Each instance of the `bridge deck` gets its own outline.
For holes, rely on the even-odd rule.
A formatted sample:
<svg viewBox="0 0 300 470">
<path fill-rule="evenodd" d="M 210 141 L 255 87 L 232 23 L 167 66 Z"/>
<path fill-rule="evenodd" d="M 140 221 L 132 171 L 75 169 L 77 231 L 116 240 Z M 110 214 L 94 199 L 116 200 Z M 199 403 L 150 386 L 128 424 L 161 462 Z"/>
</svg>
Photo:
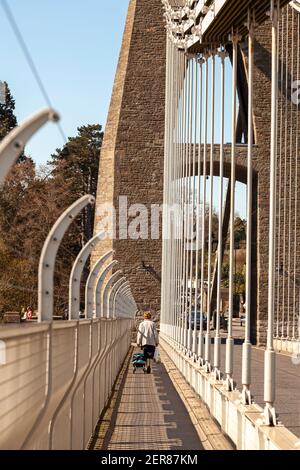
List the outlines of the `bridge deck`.
<svg viewBox="0 0 300 470">
<path fill-rule="evenodd" d="M 211 450 L 216 449 L 230 450 L 231 446 L 210 417 L 205 407 L 174 367 L 170 360 L 162 353 L 163 363 L 154 366 L 152 375 L 144 375 L 140 370 L 134 375 L 128 362 L 121 373 L 108 409 L 99 424 L 95 435 L 90 444 L 90 449 L 99 450 L 200 450 L 204 449 Z"/>
<path fill-rule="evenodd" d="M 299 405 L 300 395 L 300 366 L 293 363 L 290 355 L 282 353 L 276 355 L 276 400 L 275 407 L 281 422 L 292 432 L 298 437 L 300 437 L 300 409 Z M 264 407 L 264 349 L 253 347 L 252 352 L 252 365 L 251 369 L 252 379 L 251 391 L 257 404 Z M 235 339 L 234 354 L 234 372 L 233 376 L 239 390 L 242 389 L 241 379 L 242 375 L 242 344 L 244 340 L 245 332 L 245 328 L 239 326 L 239 320 L 234 319 L 233 324 L 233 335 Z M 223 331 L 222 336 L 221 363 L 221 370 L 225 371 L 225 366 L 226 348 L 225 344 L 226 340 L 226 335 Z"/>
<path fill-rule="evenodd" d="M 117 450 L 196 450 L 200 449 L 211 450 L 229 450 L 233 448 L 211 418 L 207 410 L 200 399 L 177 370 L 165 353 L 161 350 L 163 363 L 155 366 L 151 375 L 145 375 L 140 371 L 133 375 L 129 356 L 116 385 L 110 404 L 104 416 L 100 421 L 96 432 L 90 444 L 90 449 Z M 283 424 L 300 438 L 300 411 L 299 407 L 300 373 L 300 367 L 293 364 L 290 357 L 279 354 L 277 358 L 277 394 L 276 409 Z M 264 406 L 263 395 L 264 351 L 253 347 L 252 374 L 252 390 L 256 403 Z M 234 357 L 234 377 L 240 390 L 241 388 L 242 341 L 244 329 L 235 324 L 234 330 L 236 341 Z M 225 365 L 225 344 L 222 344 L 222 371 Z"/>
<path fill-rule="evenodd" d="M 292 432 L 298 437 L 300 437 L 300 409 L 299 405 L 300 393 L 300 366 L 293 364 L 290 356 L 282 354 L 277 354 L 276 360 L 277 364 L 276 373 L 276 401 L 275 405 L 276 411 L 279 415 L 280 421 Z M 264 350 L 253 347 L 252 356 L 252 384 L 251 389 L 255 402 L 264 407 Z M 239 390 L 241 390 L 242 363 L 242 345 L 236 343 L 234 353 L 234 379 L 236 380 Z M 222 346 L 222 371 L 225 367 L 225 343 Z M 237 338 L 236 342 L 240 343 Z"/>
</svg>

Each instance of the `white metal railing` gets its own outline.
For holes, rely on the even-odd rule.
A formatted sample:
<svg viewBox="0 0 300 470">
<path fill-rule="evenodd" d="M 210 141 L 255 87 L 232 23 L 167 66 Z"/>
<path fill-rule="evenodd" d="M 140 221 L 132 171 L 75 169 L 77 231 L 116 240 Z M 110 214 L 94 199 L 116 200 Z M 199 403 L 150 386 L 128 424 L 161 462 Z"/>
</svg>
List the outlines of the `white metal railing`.
<svg viewBox="0 0 300 470">
<path fill-rule="evenodd" d="M 98 319 L 94 320 L 73 321 L 24 326 L 23 328 L 7 328 L 1 332 L 1 339 L 5 342 L 6 352 L 6 364 L 1 366 L 0 385 L 0 449 L 85 449 L 109 396 L 111 388 L 130 345 L 130 332 L 132 324 L 131 319 Z"/>
<path fill-rule="evenodd" d="M 299 110 L 300 60 L 300 35 L 293 35 L 290 41 L 291 32 L 300 30 L 300 17 L 299 2 L 292 2 L 293 8 L 285 8 L 281 16 L 281 24 L 279 30 L 278 52 L 279 58 L 278 74 L 279 86 L 278 113 L 278 129 L 279 141 L 277 151 L 276 198 L 276 256 L 275 265 L 276 269 L 275 278 L 275 313 L 274 326 L 275 346 L 277 350 L 284 351 L 294 354 L 296 362 L 300 360 L 300 280 L 299 257 L 299 219 L 300 215 L 299 192 L 299 178 L 300 172 L 297 158 L 300 150 L 299 141 Z M 286 105 L 284 96 L 290 96 L 290 106 Z"/>
<path fill-rule="evenodd" d="M 248 11 L 247 34 L 240 36 L 239 31 L 232 26 L 232 35 L 221 44 L 215 41 L 204 47 L 198 37 L 199 52 L 191 54 L 187 37 L 182 32 L 169 30 L 167 45 L 166 115 L 164 197 L 161 336 L 176 363 L 190 381 L 194 371 L 200 371 L 210 385 L 213 380 L 228 393 L 234 393 L 236 389 L 234 381 L 234 338 L 233 334 L 235 222 L 237 146 L 236 140 L 238 67 L 238 48 L 242 39 L 248 41 L 247 73 L 248 83 L 247 202 L 246 319 L 245 340 L 242 351 L 242 392 L 239 396 L 239 403 L 247 408 L 253 405 L 251 394 L 251 350 L 250 331 L 252 255 L 253 245 L 252 238 L 253 158 L 254 44 L 256 23 L 253 3 Z M 293 102 L 293 95 L 299 88 L 300 59 L 299 42 L 299 15 L 296 9 L 286 6 L 287 16 L 279 13 L 280 3 L 276 0 L 271 0 L 269 13 L 271 20 L 270 34 L 272 66 L 271 70 L 270 159 L 268 266 L 264 266 L 268 281 L 268 294 L 264 380 L 264 412 L 261 419 L 265 426 L 277 426 L 278 420 L 275 410 L 276 391 L 275 382 L 276 375 L 274 331 L 281 321 L 285 335 L 296 340 L 299 308 L 299 284 L 294 273 L 299 273 L 299 191 L 297 182 L 299 177 L 299 103 Z M 220 245 L 217 254 L 219 258 L 217 289 L 217 325 L 214 346 L 214 358 L 211 353 L 212 281 L 212 237 L 213 179 L 215 166 L 219 165 L 222 181 L 224 173 L 224 124 L 231 114 L 232 137 L 231 150 L 230 202 L 229 297 L 228 330 L 226 334 L 225 369 L 220 371 L 220 294 L 222 278 L 222 223 L 224 207 L 223 185 L 221 180 L 218 213 Z M 276 321 L 275 300 L 279 297 L 276 288 L 277 245 L 281 250 L 277 260 L 282 261 L 283 249 L 288 280 L 285 287 L 286 303 L 281 297 L 283 318 Z M 231 111 L 224 113 L 224 91 L 228 75 L 224 73 L 225 48 L 232 48 Z M 215 114 L 216 83 L 215 72 L 218 49 L 219 53 L 221 112 Z M 281 107 L 287 118 L 282 129 L 279 125 L 279 111 L 278 75 L 283 69 Z M 215 161 L 215 135 L 216 119 L 220 120 L 220 161 Z M 277 212 L 281 204 L 285 204 L 285 219 L 278 217 L 285 231 L 279 240 Z M 177 20 L 165 0 L 167 27 Z M 279 176 L 283 163 L 278 154 L 285 156 L 285 190 Z M 288 43 L 290 39 L 288 27 L 293 31 L 293 41 L 290 49 Z M 175 204 L 178 210 L 171 218 L 170 211 Z M 195 233 L 197 249 L 193 248 Z M 280 38 L 280 19 L 283 33 Z M 205 384 L 201 393 L 206 393 Z M 288 105 L 283 101 L 286 95 Z"/>
<path fill-rule="evenodd" d="M 38 297 L 38 323 L 25 324 L 16 326 L 0 327 L 0 449 L 85 449 L 109 397 L 116 377 L 130 347 L 133 322 L 137 309 L 129 284 L 125 277 L 121 277 L 121 271 L 112 272 L 117 260 L 107 263 L 114 253 L 110 251 L 95 263 L 87 280 L 85 292 L 85 319 L 79 319 L 81 277 L 85 264 L 95 245 L 105 238 L 105 234 L 98 234 L 88 242 L 79 254 L 70 273 L 69 312 L 69 321 L 53 322 L 53 295 L 55 260 L 61 242 L 67 229 L 82 209 L 88 204 L 94 204 L 95 199 L 87 194 L 76 202 L 61 215 L 51 230 L 45 242 L 40 259 Z M 1 184 L 5 178 L 11 166 L 23 150 L 28 139 L 49 119 L 58 120 L 57 114 L 47 109 L 27 121 L 5 138 L 0 147 Z"/>
</svg>

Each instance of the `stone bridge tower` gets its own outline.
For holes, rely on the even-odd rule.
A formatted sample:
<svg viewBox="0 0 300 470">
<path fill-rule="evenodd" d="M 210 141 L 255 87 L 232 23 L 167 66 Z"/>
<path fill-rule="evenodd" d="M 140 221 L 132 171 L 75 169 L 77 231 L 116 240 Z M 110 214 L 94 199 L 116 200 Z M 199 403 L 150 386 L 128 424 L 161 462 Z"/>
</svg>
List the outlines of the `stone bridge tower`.
<svg viewBox="0 0 300 470">
<path fill-rule="evenodd" d="M 112 248 L 115 252 L 115 257 L 119 262 L 118 269 L 122 270 L 131 283 L 132 290 L 139 307 L 143 309 L 151 308 L 155 314 L 160 308 L 161 248 L 161 236 L 151 239 L 150 214 L 152 205 L 161 205 L 163 201 L 164 124 L 165 114 L 165 78 L 166 56 L 166 36 L 163 20 L 163 12 L 161 0 L 130 0 L 123 40 L 112 95 L 101 156 L 97 201 L 95 231 L 98 231 L 102 218 L 100 213 L 102 205 L 114 206 L 116 210 L 116 238 L 100 243 L 94 255 L 94 260 Z M 119 197 L 124 205 L 124 197 L 128 197 L 128 211 L 131 205 L 142 204 L 147 207 L 149 216 L 149 239 L 134 240 L 127 238 L 126 227 L 119 225 Z M 133 206 L 129 216 L 135 217 L 138 213 Z M 124 217 L 124 211 L 120 216 Z"/>
<path fill-rule="evenodd" d="M 166 38 L 161 0 L 130 0 L 123 40 L 106 127 L 100 165 L 95 232 L 99 231 L 102 219 L 101 212 L 103 205 L 114 206 L 116 210 L 115 227 L 115 237 L 99 244 L 94 260 L 112 248 L 120 268 L 131 282 L 131 288 L 140 309 L 152 309 L 154 313 L 160 310 L 160 287 L 162 252 L 161 231 L 156 238 L 151 237 L 150 215 L 152 205 L 162 205 L 163 198 L 166 56 Z M 266 267 L 268 262 L 269 195 L 270 119 L 271 105 L 271 44 L 270 23 L 267 21 L 256 28 L 254 80 L 254 110 L 255 146 L 253 155 L 254 177 L 253 218 L 252 297 L 252 341 L 262 345 L 266 341 L 268 276 Z M 124 215 L 124 198 L 127 198 L 128 209 L 132 207 L 133 213 L 128 214 L 128 222 L 139 213 L 133 205 L 142 204 L 148 208 L 148 216 L 141 214 L 142 219 L 148 217 L 149 231 L 147 239 L 129 239 L 123 225 L 119 220 L 120 213 L 119 209 L 120 197 Z M 241 42 L 239 56 L 239 98 L 242 116 L 246 120 L 248 83 L 247 72 L 247 45 Z M 246 184 L 247 150 L 246 145 L 238 145 L 237 153 L 238 179 Z M 278 83 L 280 98 L 283 108 L 291 107 L 291 99 L 289 95 L 281 97 L 282 84 Z M 295 21 L 294 29 L 290 28 L 288 42 L 299 35 L 298 26 Z M 289 76 L 297 76 L 297 64 L 294 60 L 294 69 L 288 62 Z M 230 174 L 230 147 L 226 159 Z M 294 119 L 293 132 L 297 132 Z M 290 79 L 287 88 L 291 88 Z M 216 152 L 215 161 L 219 158 Z"/>
</svg>

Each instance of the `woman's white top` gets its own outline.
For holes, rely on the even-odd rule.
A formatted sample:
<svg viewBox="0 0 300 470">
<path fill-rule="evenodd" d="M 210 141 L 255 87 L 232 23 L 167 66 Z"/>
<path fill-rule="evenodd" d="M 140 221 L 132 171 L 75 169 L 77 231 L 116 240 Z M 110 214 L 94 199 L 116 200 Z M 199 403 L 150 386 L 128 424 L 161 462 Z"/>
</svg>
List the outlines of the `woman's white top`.
<svg viewBox="0 0 300 470">
<path fill-rule="evenodd" d="M 139 326 L 139 328 L 137 338 L 137 342 L 138 346 L 144 346 L 146 345 L 157 346 L 159 342 L 158 335 L 158 334 L 155 323 L 153 321 L 149 320 L 144 320 Z"/>
</svg>

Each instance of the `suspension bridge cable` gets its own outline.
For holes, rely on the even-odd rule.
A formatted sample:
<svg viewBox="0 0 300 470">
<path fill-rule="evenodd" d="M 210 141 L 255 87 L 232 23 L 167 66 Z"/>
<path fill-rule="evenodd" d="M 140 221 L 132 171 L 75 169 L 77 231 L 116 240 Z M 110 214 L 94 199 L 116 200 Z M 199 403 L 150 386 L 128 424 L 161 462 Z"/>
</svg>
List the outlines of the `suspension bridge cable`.
<svg viewBox="0 0 300 470">
<path fill-rule="evenodd" d="M 15 35 L 18 42 L 27 62 L 30 69 L 37 83 L 43 97 L 46 103 L 49 108 L 53 108 L 51 100 L 44 85 L 40 75 L 28 48 L 27 45 L 15 18 L 6 0 L 1 0 L 2 7 L 10 25 Z M 64 143 L 68 142 L 66 136 L 60 123 L 58 121 L 57 125 L 62 138 L 63 138 Z"/>
<path fill-rule="evenodd" d="M 205 71 L 204 94 L 204 135 L 203 158 L 203 195 L 202 222 L 202 242 L 201 265 L 201 308 L 200 331 L 200 336 L 199 351 L 200 361 L 203 365 L 204 361 L 204 320 L 203 316 L 204 314 L 204 294 L 205 272 L 205 262 L 206 232 L 206 210 L 207 188 L 207 154 L 208 132 L 208 86 L 209 80 L 208 55 L 207 50 L 204 54 L 205 64 Z M 208 327 L 208 321 L 207 323 L 207 329 Z"/>
<path fill-rule="evenodd" d="M 212 239 L 212 232 L 213 212 L 214 170 L 214 166 L 215 126 L 214 128 L 215 122 L 215 50 L 213 45 L 210 50 L 211 60 L 211 117 L 210 115 L 211 124 L 210 135 L 211 133 L 209 167 L 210 171 L 209 182 L 210 180 L 209 189 L 209 210 L 208 233 L 208 272 L 207 279 L 208 283 L 207 288 L 207 328 L 205 344 L 206 345 L 205 352 L 206 371 L 211 373 L 211 340 L 210 327 L 212 316 Z"/>
<path fill-rule="evenodd" d="M 184 68 L 183 77 L 182 92 L 183 96 L 182 101 L 182 133 L 181 166 L 181 183 L 180 206 L 182 212 L 181 229 L 181 288 L 180 293 L 181 315 L 181 332 L 180 339 L 181 347 L 183 347 L 184 343 L 185 316 L 184 311 L 184 291 L 185 269 L 185 235 L 186 237 L 185 230 L 184 205 L 185 189 L 186 161 L 186 129 L 187 107 L 187 78 L 188 64 L 187 59 L 185 54 L 184 56 Z"/>
<path fill-rule="evenodd" d="M 287 186 L 288 172 L 287 155 L 288 151 L 287 147 L 288 133 L 288 105 L 286 101 L 285 108 L 285 121 L 284 144 L 284 207 L 283 212 L 284 210 L 283 221 L 284 225 L 283 234 L 283 271 L 286 272 L 286 264 L 287 260 L 286 251 L 286 246 L 285 246 L 287 234 L 287 221 L 288 217 L 287 210 Z M 285 71 L 285 95 L 287 101 L 288 91 L 288 81 L 289 71 L 288 67 L 289 61 L 288 62 L 289 52 L 289 11 L 287 6 L 286 11 L 286 30 Z M 282 330 L 281 337 L 284 338 L 285 336 L 286 312 L 286 280 L 284 275 L 283 279 L 282 296 Z"/>
<path fill-rule="evenodd" d="M 290 109 L 290 144 L 289 167 L 289 220 L 288 225 L 289 229 L 288 240 L 288 300 L 287 309 L 288 313 L 287 322 L 287 338 L 290 339 L 290 314 L 291 292 L 291 254 L 292 232 L 292 172 L 293 174 L 292 167 L 293 139 L 293 105 L 292 98 L 293 86 L 293 82 L 294 54 L 294 9 L 292 9 L 291 27 L 292 33 L 292 40 L 291 63 L 291 81 L 290 88 L 291 92 Z"/>
<path fill-rule="evenodd" d="M 282 183 L 282 179 L 283 167 L 282 169 L 283 153 L 282 143 L 283 137 L 283 107 L 284 69 L 283 65 L 284 61 L 284 22 L 282 18 L 281 33 L 281 50 L 280 57 L 281 55 L 280 72 L 281 77 L 280 84 L 281 82 L 280 89 L 281 94 L 280 101 L 280 116 L 279 151 L 279 166 L 278 183 L 278 187 L 279 201 L 277 205 L 278 209 L 278 219 L 277 242 L 278 246 L 277 271 L 277 295 L 276 334 L 277 339 L 279 338 L 280 314 L 280 273 L 281 251 L 281 237 L 282 229 L 281 225 L 282 217 L 282 194 L 283 190 Z"/>
<path fill-rule="evenodd" d="M 193 312 L 192 305 L 193 267 L 193 227 L 194 213 L 193 209 L 194 187 L 194 172 L 193 174 L 194 157 L 195 153 L 194 152 L 195 147 L 194 142 L 194 123 L 195 89 L 195 75 L 194 58 L 192 58 L 191 61 L 192 76 L 191 91 L 192 96 L 191 103 L 191 108 L 190 135 L 190 162 L 189 166 L 190 170 L 189 187 L 189 224 L 190 228 L 189 245 L 190 252 L 189 255 L 189 274 L 188 276 L 190 288 L 189 293 L 189 320 L 188 343 L 188 348 L 189 354 L 191 354 L 192 346 L 192 330 Z"/>
<path fill-rule="evenodd" d="M 298 212 L 298 177 L 299 179 L 298 171 L 298 167 L 297 160 L 298 162 L 299 142 L 299 117 L 298 106 L 297 104 L 296 131 L 296 160 L 295 183 L 295 216 L 294 239 L 294 294 L 294 301 L 293 324 L 293 339 L 299 339 L 299 325 L 300 324 L 296 325 L 296 295 L 297 273 L 297 252 L 298 236 L 297 232 Z M 298 33 L 297 44 L 297 83 L 299 83 L 299 79 L 300 51 L 300 37 Z M 297 31 L 300 32 L 300 12 L 297 19 Z M 298 333 L 296 336 L 296 326 L 298 326 Z M 300 302 L 299 305 L 300 308 Z"/>
<path fill-rule="evenodd" d="M 174 98 L 173 102 L 172 123 L 172 146 L 173 160 L 171 168 L 171 172 L 170 197 L 171 202 L 175 201 L 174 200 L 174 186 L 175 178 L 174 173 L 177 147 L 176 148 L 177 137 L 176 132 L 177 126 L 176 121 L 177 99 L 177 67 L 177 60 L 178 56 L 174 48 L 173 55 L 174 64 L 173 68 L 174 72 L 173 83 L 173 94 Z M 171 264 L 171 279 L 173 279 L 171 286 L 171 294 L 170 296 L 172 300 L 171 307 L 171 316 L 170 320 L 171 330 L 172 337 L 174 337 L 173 325 L 175 324 L 175 297 L 174 293 L 175 283 L 175 265 L 176 261 L 175 250 L 175 241 L 176 237 L 174 231 L 174 217 L 172 223 L 172 231 L 170 249 L 172 263 Z"/>
<path fill-rule="evenodd" d="M 184 56 L 177 51 L 179 63 L 178 84 L 178 135 L 176 163 L 176 188 L 175 199 L 176 207 L 180 207 L 181 188 L 182 168 L 181 162 L 182 142 L 182 104 L 183 94 L 182 96 L 183 88 L 182 90 L 183 83 L 182 78 L 184 75 Z M 180 312 L 180 300 L 181 278 L 181 224 L 181 217 L 177 208 L 176 211 L 177 237 L 177 281 L 176 304 L 176 340 L 177 344 L 180 344 L 180 329 L 181 323 Z"/>
<path fill-rule="evenodd" d="M 233 56 L 232 63 L 232 137 L 231 160 L 231 201 L 230 205 L 231 209 L 230 216 L 230 240 L 229 273 L 229 303 L 228 324 L 228 328 L 226 344 L 226 386 L 228 391 L 232 391 L 233 387 L 233 359 L 234 351 L 233 326 L 234 304 L 234 295 L 235 279 L 234 272 L 235 264 L 234 260 L 235 246 L 235 200 L 236 178 L 236 128 L 237 102 L 237 77 L 238 55 L 238 48 L 239 36 L 234 33 L 232 35 Z"/>
<path fill-rule="evenodd" d="M 197 215 L 193 212 L 195 211 L 197 193 L 196 182 L 196 169 L 197 147 L 198 118 L 198 102 L 199 98 L 198 81 L 198 71 L 197 56 L 194 60 L 195 74 L 195 92 L 194 115 L 194 132 L 193 165 L 193 204 L 192 208 L 193 220 L 192 228 L 193 232 L 192 261 L 191 292 L 191 304 L 193 308 L 193 290 L 194 280 L 197 276 L 196 271 L 193 275 L 194 261 L 194 250 L 195 236 L 197 237 L 197 227 L 196 230 L 196 235 L 195 232 L 195 228 L 197 224 L 197 218 L 194 224 L 194 217 Z M 194 328 L 193 333 L 192 352 L 195 358 L 196 354 L 196 343 L 197 321 L 197 300 L 198 299 L 194 298 Z M 195 284 L 195 293 L 197 289 Z"/>
<path fill-rule="evenodd" d="M 198 311 L 199 283 L 199 273 L 200 261 L 199 257 L 200 251 L 200 234 L 201 212 L 200 208 L 201 204 L 201 169 L 202 147 L 202 125 L 203 91 L 203 60 L 202 55 L 199 61 L 199 69 L 200 73 L 199 82 L 199 107 L 198 111 L 199 115 L 199 133 L 198 162 L 197 199 L 196 208 L 197 206 L 196 233 L 196 268 L 195 291 L 195 302 L 196 308 Z M 198 340 L 198 349 L 195 348 L 195 352 L 199 357 L 199 352 L 198 350 L 200 342 L 200 329 L 199 327 Z M 197 323 L 199 318 L 196 318 L 195 329 L 197 333 L 198 328 Z M 202 312 L 200 310 L 200 323 L 201 321 Z"/>
<path fill-rule="evenodd" d="M 217 276 L 217 301 L 216 308 L 217 312 L 216 333 L 214 343 L 214 371 L 216 380 L 220 380 L 221 376 L 220 369 L 220 358 L 221 342 L 220 329 L 221 295 L 222 273 L 223 249 L 223 236 L 224 196 L 224 143 L 225 121 L 225 66 L 226 52 L 221 45 L 219 55 L 221 62 L 221 77 L 220 81 L 221 85 L 220 123 L 220 158 L 219 181 L 219 212 L 218 229 Z"/>
<path fill-rule="evenodd" d="M 189 131 L 190 101 L 190 62 L 187 57 L 187 66 L 186 89 L 186 117 L 185 124 L 186 128 L 185 137 L 185 169 L 184 192 L 184 206 L 183 206 L 185 215 L 184 216 L 184 258 L 185 256 L 184 265 L 184 272 L 183 276 L 184 280 L 183 284 L 184 286 L 183 300 L 184 330 L 184 337 L 183 344 L 185 351 L 187 346 L 187 329 L 188 325 L 187 310 L 187 287 L 188 279 L 187 275 L 188 271 L 188 233 L 189 235 L 188 226 L 187 214 L 188 192 L 188 170 L 189 142 Z"/>
</svg>

